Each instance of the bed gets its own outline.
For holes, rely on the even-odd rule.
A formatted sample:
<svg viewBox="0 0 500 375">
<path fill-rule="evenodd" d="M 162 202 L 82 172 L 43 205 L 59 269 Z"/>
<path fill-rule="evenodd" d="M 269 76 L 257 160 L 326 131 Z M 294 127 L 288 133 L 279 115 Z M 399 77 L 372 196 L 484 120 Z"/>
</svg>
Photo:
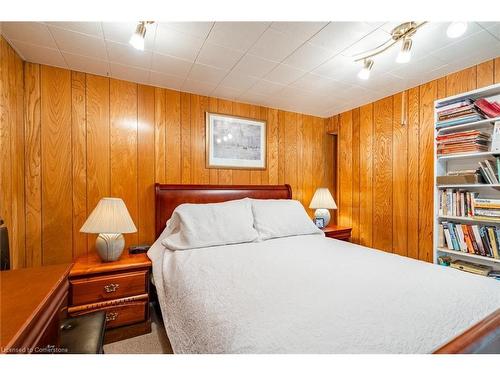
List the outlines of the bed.
<svg viewBox="0 0 500 375">
<path fill-rule="evenodd" d="M 266 186 L 164 185 L 156 184 L 156 232 L 158 239 L 147 253 L 153 264 L 153 276 L 168 337 L 175 353 L 431 353 L 441 348 L 472 326 L 479 323 L 482 339 L 498 329 L 497 315 L 492 316 L 500 307 L 500 282 L 486 278 L 314 234 L 275 238 L 264 241 L 215 246 L 182 251 L 167 250 L 162 244 L 165 225 L 177 206 L 183 203 L 214 203 L 244 198 L 269 199 L 292 199 L 292 193 L 289 185 Z M 481 323 L 486 317 L 489 325 L 486 331 Z M 470 342 L 462 343 L 462 348 L 470 347 Z"/>
</svg>

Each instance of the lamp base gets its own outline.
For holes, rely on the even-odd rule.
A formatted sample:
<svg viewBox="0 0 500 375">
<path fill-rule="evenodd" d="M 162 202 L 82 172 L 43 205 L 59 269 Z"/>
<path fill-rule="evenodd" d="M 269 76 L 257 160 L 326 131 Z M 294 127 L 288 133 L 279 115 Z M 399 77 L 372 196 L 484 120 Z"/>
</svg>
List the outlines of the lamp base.
<svg viewBox="0 0 500 375">
<path fill-rule="evenodd" d="M 120 233 L 100 233 L 96 240 L 96 245 L 97 251 L 102 261 L 106 262 L 110 262 L 115 261 L 119 259 L 123 251 L 125 243 L 124 236 Z"/>
<path fill-rule="evenodd" d="M 315 218 L 323 218 L 324 220 L 324 226 L 326 227 L 329 223 L 331 218 L 330 213 L 328 209 L 316 209 L 315 212 Z"/>
</svg>

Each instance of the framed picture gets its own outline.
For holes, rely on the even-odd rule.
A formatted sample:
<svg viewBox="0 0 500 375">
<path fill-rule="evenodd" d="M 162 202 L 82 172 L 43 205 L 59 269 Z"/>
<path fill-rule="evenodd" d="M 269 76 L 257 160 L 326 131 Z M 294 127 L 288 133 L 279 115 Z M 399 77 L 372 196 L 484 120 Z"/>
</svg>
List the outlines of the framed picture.
<svg viewBox="0 0 500 375">
<path fill-rule="evenodd" d="M 259 169 L 261 170 L 266 168 L 266 123 L 265 121 L 206 112 L 206 160 L 207 168 L 250 169 Z"/>
<path fill-rule="evenodd" d="M 325 227 L 325 222 L 324 218 L 315 218 L 314 221 L 315 225 L 319 228 L 321 229 Z"/>
</svg>

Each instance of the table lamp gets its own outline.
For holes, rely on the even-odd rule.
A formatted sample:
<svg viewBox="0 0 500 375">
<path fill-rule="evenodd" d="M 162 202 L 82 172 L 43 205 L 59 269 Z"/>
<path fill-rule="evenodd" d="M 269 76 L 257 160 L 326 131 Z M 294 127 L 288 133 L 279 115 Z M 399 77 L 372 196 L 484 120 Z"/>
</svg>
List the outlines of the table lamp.
<svg viewBox="0 0 500 375">
<path fill-rule="evenodd" d="M 310 204 L 308 208 L 315 209 L 315 218 L 323 218 L 325 227 L 327 226 L 330 221 L 331 216 L 330 215 L 329 209 L 337 209 L 337 206 L 328 188 L 318 188 L 315 192 Z"/>
<path fill-rule="evenodd" d="M 125 241 L 122 233 L 135 233 L 137 230 L 123 200 L 119 198 L 113 198 L 107 197 L 100 200 L 80 230 L 79 232 L 99 234 L 96 240 L 96 245 L 97 251 L 101 259 L 105 262 L 109 262 L 117 260 L 121 255 L 124 247 Z"/>
</svg>

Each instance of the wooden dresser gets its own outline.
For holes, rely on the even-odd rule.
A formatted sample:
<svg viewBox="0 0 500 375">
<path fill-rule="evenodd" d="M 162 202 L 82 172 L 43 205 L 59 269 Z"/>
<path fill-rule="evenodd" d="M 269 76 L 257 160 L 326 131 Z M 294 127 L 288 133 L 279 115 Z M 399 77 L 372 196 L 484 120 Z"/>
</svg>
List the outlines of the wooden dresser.
<svg viewBox="0 0 500 375">
<path fill-rule="evenodd" d="M 130 255 L 125 251 L 121 258 L 114 262 L 102 262 L 96 253 L 77 259 L 69 274 L 70 286 L 70 294 L 68 312 L 72 317 L 96 311 L 106 311 L 106 331 L 105 342 L 107 343 L 124 339 L 151 332 L 151 324 L 149 310 L 149 284 L 151 263 L 146 254 L 140 254 Z"/>
<path fill-rule="evenodd" d="M 0 272 L 0 323 L 0 345 L 2 353 L 59 353 L 60 332 L 59 328 L 61 320 L 66 317 L 68 290 L 68 275 L 71 268 L 71 264 L 64 264 Z"/>
</svg>

